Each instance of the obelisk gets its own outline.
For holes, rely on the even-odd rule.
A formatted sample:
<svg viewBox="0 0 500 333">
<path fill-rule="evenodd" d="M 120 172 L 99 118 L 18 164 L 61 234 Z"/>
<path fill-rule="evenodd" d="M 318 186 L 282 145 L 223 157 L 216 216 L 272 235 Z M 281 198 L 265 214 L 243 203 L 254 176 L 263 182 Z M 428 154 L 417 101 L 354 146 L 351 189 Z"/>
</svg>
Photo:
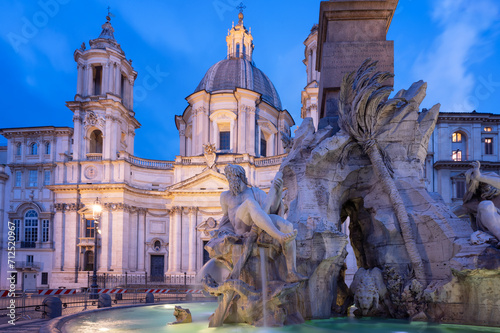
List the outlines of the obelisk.
<svg viewBox="0 0 500 333">
<path fill-rule="evenodd" d="M 394 42 L 386 40 L 386 35 L 399 0 L 332 0 L 321 2 L 320 9 L 316 70 L 321 72 L 319 87 L 319 109 L 320 117 L 319 128 L 325 127 L 329 124 L 337 128 L 338 111 L 337 100 L 343 76 L 347 73 L 356 70 L 366 58 L 378 61 L 378 70 L 394 72 Z"/>
</svg>

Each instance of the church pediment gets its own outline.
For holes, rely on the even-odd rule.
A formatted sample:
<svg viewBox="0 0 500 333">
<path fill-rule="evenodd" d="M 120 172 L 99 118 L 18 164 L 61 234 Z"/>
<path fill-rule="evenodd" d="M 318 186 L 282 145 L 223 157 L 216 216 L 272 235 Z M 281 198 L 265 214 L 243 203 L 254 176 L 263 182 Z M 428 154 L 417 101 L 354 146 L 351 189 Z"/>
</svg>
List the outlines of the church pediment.
<svg viewBox="0 0 500 333">
<path fill-rule="evenodd" d="M 208 191 L 224 191 L 228 189 L 228 184 L 227 180 L 224 175 L 217 172 L 211 169 L 207 169 L 201 173 L 178 183 L 171 185 L 167 190 L 171 192 L 178 192 L 201 191 L 205 192 Z"/>
</svg>

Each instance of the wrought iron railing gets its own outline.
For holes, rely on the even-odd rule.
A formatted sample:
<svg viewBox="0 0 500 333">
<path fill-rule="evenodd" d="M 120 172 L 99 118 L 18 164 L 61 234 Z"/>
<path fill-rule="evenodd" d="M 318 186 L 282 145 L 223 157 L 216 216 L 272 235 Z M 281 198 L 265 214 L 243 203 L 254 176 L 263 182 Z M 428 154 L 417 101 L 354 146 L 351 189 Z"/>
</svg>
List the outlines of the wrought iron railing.
<svg viewBox="0 0 500 333">
<path fill-rule="evenodd" d="M 28 241 L 21 241 L 20 244 L 20 248 L 36 248 L 36 242 Z"/>
</svg>

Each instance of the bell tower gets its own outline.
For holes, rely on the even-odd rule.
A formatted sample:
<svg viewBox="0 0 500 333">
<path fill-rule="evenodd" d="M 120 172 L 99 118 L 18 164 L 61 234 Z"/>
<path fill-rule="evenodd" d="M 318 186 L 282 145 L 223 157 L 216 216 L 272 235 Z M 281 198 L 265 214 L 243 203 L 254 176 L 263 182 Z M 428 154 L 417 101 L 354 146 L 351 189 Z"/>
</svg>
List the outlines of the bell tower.
<svg viewBox="0 0 500 333">
<path fill-rule="evenodd" d="M 120 152 L 133 155 L 135 130 L 140 127 L 133 110 L 133 88 L 137 73 L 132 66 L 132 61 L 126 59 L 125 54 L 114 36 L 114 31 L 109 13 L 102 27 L 102 31 L 98 38 L 89 41 L 90 48 L 87 49 L 84 42 L 74 53 L 74 58 L 78 68 L 77 83 L 77 89 L 74 101 L 67 102 L 68 108 L 74 112 L 74 125 L 73 160 L 78 161 L 89 160 L 93 161 L 106 160 L 110 161 L 118 159 Z"/>
</svg>

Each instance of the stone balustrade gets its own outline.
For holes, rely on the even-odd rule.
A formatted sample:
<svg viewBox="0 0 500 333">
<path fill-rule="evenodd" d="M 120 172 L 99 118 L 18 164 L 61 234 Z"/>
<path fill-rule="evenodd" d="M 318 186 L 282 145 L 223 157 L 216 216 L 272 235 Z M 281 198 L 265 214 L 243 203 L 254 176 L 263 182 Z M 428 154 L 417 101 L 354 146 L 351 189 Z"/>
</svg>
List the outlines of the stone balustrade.
<svg viewBox="0 0 500 333">
<path fill-rule="evenodd" d="M 128 156 L 126 159 L 128 162 L 136 166 L 143 167 L 158 169 L 168 170 L 173 168 L 173 162 L 169 161 L 154 160 L 146 159 L 141 158 L 133 156 Z"/>
<path fill-rule="evenodd" d="M 92 161 L 101 161 L 102 159 L 102 153 L 87 153 L 86 156 L 87 160 Z"/>
</svg>

